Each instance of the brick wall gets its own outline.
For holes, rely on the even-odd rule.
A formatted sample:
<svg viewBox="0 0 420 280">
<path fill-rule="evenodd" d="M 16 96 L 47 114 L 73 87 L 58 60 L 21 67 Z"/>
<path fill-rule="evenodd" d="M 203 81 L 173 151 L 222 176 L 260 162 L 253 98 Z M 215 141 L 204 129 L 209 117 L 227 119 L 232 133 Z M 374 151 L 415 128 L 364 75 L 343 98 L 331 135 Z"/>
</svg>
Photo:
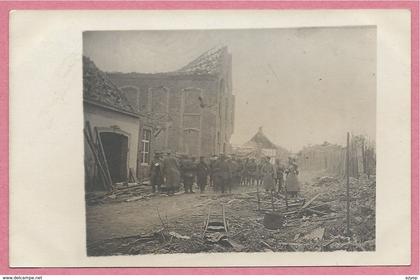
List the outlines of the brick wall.
<svg viewBox="0 0 420 280">
<path fill-rule="evenodd" d="M 177 153 L 185 153 L 197 157 L 202 155 L 207 157 L 215 154 L 231 152 L 230 138 L 233 132 L 234 112 L 234 104 L 235 100 L 232 94 L 231 75 L 231 55 L 225 52 L 219 71 L 215 74 L 196 74 L 175 72 L 150 74 L 136 73 L 108 73 L 109 77 L 115 85 L 127 94 L 130 103 L 136 103 L 134 107 L 138 109 L 141 115 L 139 141 L 139 156 L 141 152 L 141 137 L 143 129 L 153 129 L 152 152 L 170 150 Z M 147 175 L 148 164 L 139 164 L 138 172 L 140 178 Z"/>
</svg>

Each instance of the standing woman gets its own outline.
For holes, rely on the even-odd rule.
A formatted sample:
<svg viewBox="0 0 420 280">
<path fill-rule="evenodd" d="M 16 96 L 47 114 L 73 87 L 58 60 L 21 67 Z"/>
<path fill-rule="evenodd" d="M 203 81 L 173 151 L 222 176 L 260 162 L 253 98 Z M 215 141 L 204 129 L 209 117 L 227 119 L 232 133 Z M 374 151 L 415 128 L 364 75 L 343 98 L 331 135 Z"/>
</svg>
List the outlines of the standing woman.
<svg viewBox="0 0 420 280">
<path fill-rule="evenodd" d="M 249 176 L 247 168 L 249 159 L 248 157 L 244 160 L 242 161 L 241 172 L 241 184 L 244 186 L 249 185 Z"/>
<path fill-rule="evenodd" d="M 292 197 L 297 197 L 298 194 L 300 190 L 300 184 L 297 177 L 299 173 L 298 168 L 296 162 L 293 158 L 289 157 L 289 165 L 285 172 L 286 174 L 286 180 L 285 184 L 286 192 Z"/>
</svg>

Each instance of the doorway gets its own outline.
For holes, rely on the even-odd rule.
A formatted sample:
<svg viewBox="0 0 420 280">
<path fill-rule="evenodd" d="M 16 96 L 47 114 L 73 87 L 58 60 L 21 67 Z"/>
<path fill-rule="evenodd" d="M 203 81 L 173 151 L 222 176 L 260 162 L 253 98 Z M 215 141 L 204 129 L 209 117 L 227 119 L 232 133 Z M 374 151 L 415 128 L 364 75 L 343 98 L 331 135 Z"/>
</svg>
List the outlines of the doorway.
<svg viewBox="0 0 420 280">
<path fill-rule="evenodd" d="M 111 132 L 101 132 L 100 135 L 105 154 L 111 177 L 113 183 L 127 181 L 127 165 L 128 143 L 128 137 L 124 135 Z"/>
</svg>

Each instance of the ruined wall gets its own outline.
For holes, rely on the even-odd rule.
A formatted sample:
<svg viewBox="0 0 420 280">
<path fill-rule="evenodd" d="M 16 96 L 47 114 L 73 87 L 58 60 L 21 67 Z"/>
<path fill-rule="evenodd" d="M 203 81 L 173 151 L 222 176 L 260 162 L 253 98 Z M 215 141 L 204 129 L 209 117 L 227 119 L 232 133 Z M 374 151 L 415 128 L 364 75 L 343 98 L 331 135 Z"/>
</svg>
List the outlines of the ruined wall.
<svg viewBox="0 0 420 280">
<path fill-rule="evenodd" d="M 337 145 L 327 144 L 318 145 L 306 147 L 299 152 L 298 161 L 299 167 L 303 170 L 333 170 L 337 167 L 335 166 L 340 163 L 343 150 L 343 147 Z"/>
<path fill-rule="evenodd" d="M 341 146 L 328 143 L 323 143 L 325 144 L 306 147 L 298 153 L 298 164 L 301 170 L 319 171 L 323 170 L 331 174 L 342 176 L 346 176 L 346 147 Z M 356 178 L 363 174 L 372 175 L 376 175 L 376 157 L 375 144 L 369 141 L 365 137 L 358 135 L 360 136 L 352 136 L 350 140 L 349 152 L 349 175 Z"/>
<path fill-rule="evenodd" d="M 231 152 L 230 138 L 234 130 L 234 104 L 235 100 L 232 94 L 232 87 L 231 68 L 232 58 L 226 47 L 218 49 L 213 49 L 203 54 L 184 67 L 174 72 L 149 74 L 141 73 L 106 73 L 115 86 L 123 92 L 132 108 L 140 115 L 138 145 L 138 158 L 142 153 L 142 145 L 141 140 L 145 129 L 151 130 L 153 136 L 151 140 L 151 153 L 169 151 L 185 154 L 197 157 L 202 156 L 208 157 L 214 154 Z M 150 162 L 140 162 L 137 174 L 142 178 L 148 176 L 148 167 Z"/>
<path fill-rule="evenodd" d="M 233 132 L 234 110 L 233 104 L 234 99 L 225 80 L 216 75 L 182 75 L 160 74 L 130 74 L 112 73 L 108 76 L 123 92 L 136 92 L 139 97 L 138 107 L 141 113 L 147 115 L 147 118 L 157 126 L 156 136 L 153 140 L 153 148 L 158 151 L 169 150 L 198 156 L 202 155 L 209 156 L 215 153 L 230 152 L 230 137 Z M 136 100 L 131 96 L 128 100 Z"/>
</svg>

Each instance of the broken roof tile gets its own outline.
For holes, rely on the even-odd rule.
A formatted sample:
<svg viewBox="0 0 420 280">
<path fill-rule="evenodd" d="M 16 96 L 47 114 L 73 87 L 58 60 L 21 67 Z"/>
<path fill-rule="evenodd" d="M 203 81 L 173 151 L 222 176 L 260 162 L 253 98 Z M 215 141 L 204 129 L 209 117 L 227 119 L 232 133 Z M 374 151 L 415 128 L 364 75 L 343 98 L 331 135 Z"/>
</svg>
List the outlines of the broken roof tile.
<svg viewBox="0 0 420 280">
<path fill-rule="evenodd" d="M 224 47 L 216 49 L 214 48 L 207 51 L 191 62 L 185 66 L 174 72 L 178 73 L 193 74 L 215 74 L 219 72 L 223 57 L 223 53 L 227 51 L 227 47 Z"/>
<path fill-rule="evenodd" d="M 90 58 L 83 56 L 83 96 L 84 100 L 91 101 L 106 106 L 110 107 L 130 113 L 135 113 L 135 111 L 128 101 L 124 93 L 119 90 L 116 85 L 112 83 L 107 74 L 98 69 L 94 62 Z"/>
</svg>

